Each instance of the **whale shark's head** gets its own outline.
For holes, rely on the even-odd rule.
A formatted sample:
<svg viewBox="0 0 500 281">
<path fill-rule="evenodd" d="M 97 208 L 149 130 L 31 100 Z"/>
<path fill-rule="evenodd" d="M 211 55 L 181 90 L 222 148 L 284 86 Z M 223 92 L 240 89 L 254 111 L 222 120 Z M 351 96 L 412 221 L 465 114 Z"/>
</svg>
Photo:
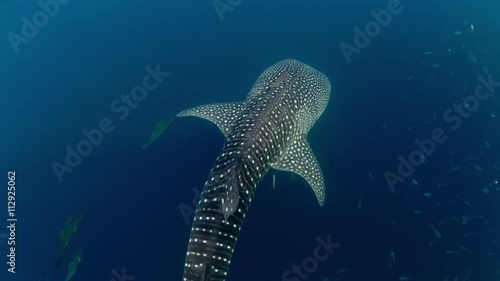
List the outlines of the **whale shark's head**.
<svg viewBox="0 0 500 281">
<path fill-rule="evenodd" d="M 306 64 L 294 59 L 287 59 L 275 63 L 259 76 L 247 97 L 247 101 L 254 98 L 264 95 L 274 88 L 279 88 L 279 94 L 285 96 L 285 100 L 297 109 L 296 115 L 302 132 L 306 134 L 325 110 L 330 97 L 331 87 L 329 79 L 322 73 Z"/>
</svg>

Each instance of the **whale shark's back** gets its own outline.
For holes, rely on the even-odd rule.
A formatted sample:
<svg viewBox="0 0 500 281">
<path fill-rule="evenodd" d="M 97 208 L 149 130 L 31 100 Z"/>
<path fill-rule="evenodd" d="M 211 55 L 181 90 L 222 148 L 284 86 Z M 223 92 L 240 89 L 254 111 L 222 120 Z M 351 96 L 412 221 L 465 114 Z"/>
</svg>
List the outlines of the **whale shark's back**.
<svg viewBox="0 0 500 281">
<path fill-rule="evenodd" d="M 283 60 L 270 67 L 260 75 L 247 97 L 246 101 L 241 103 L 213 104 L 195 107 L 181 112 L 176 116 L 198 116 L 211 121 L 217 125 L 227 138 L 206 182 L 197 207 L 190 236 L 184 269 L 184 281 L 222 281 L 226 279 L 236 242 L 257 186 L 267 171 L 271 168 L 295 173 L 303 177 L 312 187 L 321 206 L 325 199 L 323 176 L 316 159 L 306 139 L 306 134 L 325 109 L 330 95 L 330 83 L 326 76 L 305 64 L 295 60 Z"/>
</svg>

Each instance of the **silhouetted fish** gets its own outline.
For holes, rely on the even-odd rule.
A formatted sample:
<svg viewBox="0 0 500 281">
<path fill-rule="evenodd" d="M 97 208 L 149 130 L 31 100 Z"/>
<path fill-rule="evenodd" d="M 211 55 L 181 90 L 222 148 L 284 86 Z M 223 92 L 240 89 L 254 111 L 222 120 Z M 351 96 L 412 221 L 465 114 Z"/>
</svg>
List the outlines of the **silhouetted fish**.
<svg viewBox="0 0 500 281">
<path fill-rule="evenodd" d="M 169 115 L 157 123 L 154 130 L 147 143 L 141 146 L 143 150 L 147 149 L 158 137 L 162 135 L 165 130 L 169 127 L 175 118 L 175 116 Z"/>
</svg>

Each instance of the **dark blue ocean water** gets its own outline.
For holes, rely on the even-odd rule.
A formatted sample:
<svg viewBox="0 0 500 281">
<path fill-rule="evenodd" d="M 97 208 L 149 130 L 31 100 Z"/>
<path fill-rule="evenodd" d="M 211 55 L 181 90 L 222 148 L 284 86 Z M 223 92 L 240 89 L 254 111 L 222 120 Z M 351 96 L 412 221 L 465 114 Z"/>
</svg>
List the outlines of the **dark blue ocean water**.
<svg viewBox="0 0 500 281">
<path fill-rule="evenodd" d="M 41 1 L 42 6 L 35 1 L 3 1 L 0 5 L 0 56 L 1 168 L 0 213 L 0 280 L 26 281 L 64 280 L 71 256 L 82 246 L 84 258 L 72 280 L 145 280 L 181 280 L 192 215 L 185 220 L 179 207 L 194 207 L 193 199 L 201 188 L 225 139 L 213 123 L 193 118 L 179 119 L 145 152 L 138 147 L 146 141 L 160 119 L 190 107 L 213 102 L 242 101 L 261 72 L 281 59 L 294 58 L 308 64 L 329 76 L 333 91 L 328 107 L 309 134 L 309 142 L 318 159 L 326 181 L 326 204 L 321 208 L 306 181 L 289 173 L 272 171 L 262 180 L 238 241 L 228 277 L 228 281 L 317 280 L 441 281 L 446 280 L 500 281 L 499 213 L 500 149 L 498 83 L 500 79 L 500 35 L 499 4 L 493 0 L 419 1 L 356 0 L 306 1 L 225 1 L 228 10 L 219 16 L 211 1 Z M 414 142 L 431 138 L 434 130 L 440 130 L 447 138 L 425 157 L 425 164 L 416 166 L 390 188 L 386 178 L 389 172 L 398 176 L 398 164 L 419 148 Z M 53 164 L 67 165 L 66 154 L 88 138 L 81 132 L 99 128 L 101 121 L 114 128 L 102 140 L 58 177 Z M 120 97 L 143 83 L 148 67 L 170 73 L 127 112 Z M 59 233 L 68 218 L 82 211 L 84 215 L 77 234 L 72 238 L 63 266 L 53 268 L 59 252 Z M 9 171 L 15 171 L 15 233 L 8 230 L 7 193 Z M 320 244 L 317 239 L 328 240 L 341 244 L 323 261 L 309 259 Z M 15 274 L 8 272 L 10 247 L 4 234 L 15 235 Z M 374 14 L 389 8 L 397 9 L 384 24 L 373 24 Z M 356 27 L 363 31 L 368 23 L 373 36 L 356 41 Z M 42 5 L 46 2 L 57 3 L 45 19 Z M 357 50 L 347 57 L 340 46 L 349 45 Z M 482 100 L 475 97 L 476 86 L 482 85 Z M 292 273 L 294 265 L 301 266 L 303 274 Z M 40 26 L 27 27 L 23 18 Z M 124 271 L 129 278 L 116 277 Z"/>
</svg>

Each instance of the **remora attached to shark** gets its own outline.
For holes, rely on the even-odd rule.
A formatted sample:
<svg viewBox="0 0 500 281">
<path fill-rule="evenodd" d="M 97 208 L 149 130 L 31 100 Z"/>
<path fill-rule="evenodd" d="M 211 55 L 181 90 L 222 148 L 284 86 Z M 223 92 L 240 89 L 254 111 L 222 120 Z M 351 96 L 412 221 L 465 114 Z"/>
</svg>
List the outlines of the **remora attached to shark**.
<svg viewBox="0 0 500 281">
<path fill-rule="evenodd" d="M 331 87 L 328 77 L 300 61 L 288 59 L 272 65 L 259 76 L 244 102 L 202 105 L 181 112 L 177 116 L 194 116 L 206 119 L 216 124 L 225 136 L 226 140 L 204 186 L 196 211 L 190 236 L 183 274 L 183 281 L 225 281 L 239 232 L 257 186 L 267 171 L 271 168 L 295 173 L 303 177 L 313 189 L 320 205 L 324 204 L 325 199 L 324 180 L 320 167 L 307 141 L 308 132 L 326 108 L 329 99 Z"/>
</svg>

